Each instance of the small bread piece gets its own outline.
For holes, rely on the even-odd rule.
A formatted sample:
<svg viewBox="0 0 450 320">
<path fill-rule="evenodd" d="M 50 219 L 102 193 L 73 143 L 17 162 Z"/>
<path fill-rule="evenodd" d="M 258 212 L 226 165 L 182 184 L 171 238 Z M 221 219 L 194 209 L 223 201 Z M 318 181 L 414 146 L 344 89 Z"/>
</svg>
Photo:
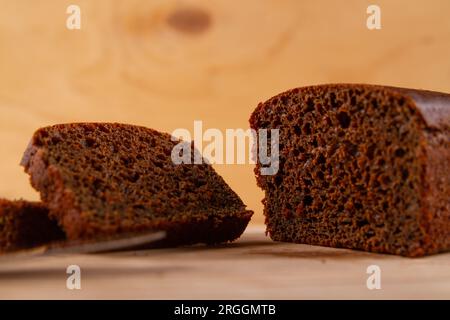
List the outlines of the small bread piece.
<svg viewBox="0 0 450 320">
<path fill-rule="evenodd" d="M 119 234 L 146 232 L 152 230 L 162 230 L 167 232 L 164 245 L 179 245 L 197 243 L 206 243 L 211 244 L 234 240 L 240 236 L 250 220 L 252 213 L 209 164 L 173 164 L 171 157 L 172 150 L 179 141 L 172 141 L 170 135 L 146 128 L 132 125 L 100 123 L 78 123 L 57 125 L 40 129 L 34 135 L 24 155 L 22 162 L 26 172 L 30 174 L 32 186 L 40 192 L 42 201 L 50 208 L 51 213 L 59 222 L 70 241 L 112 236 Z"/>
<path fill-rule="evenodd" d="M 278 95 L 259 105 L 249 119 L 252 129 L 280 129 L 279 171 L 273 176 L 260 175 L 260 163 L 255 170 L 258 184 L 265 192 L 265 214 L 268 234 L 275 240 L 363 250 L 409 256 L 420 256 L 450 250 L 450 95 L 436 92 L 357 84 L 338 84 L 314 86 L 294 89 Z"/>
<path fill-rule="evenodd" d="M 0 199 L 0 252 L 3 252 L 30 248 L 36 246 L 47 244 L 51 242 L 65 239 L 65 234 L 54 219 L 49 218 L 48 210 L 43 204 L 36 202 L 30 202 L 21 200 L 13 201 Z"/>
</svg>

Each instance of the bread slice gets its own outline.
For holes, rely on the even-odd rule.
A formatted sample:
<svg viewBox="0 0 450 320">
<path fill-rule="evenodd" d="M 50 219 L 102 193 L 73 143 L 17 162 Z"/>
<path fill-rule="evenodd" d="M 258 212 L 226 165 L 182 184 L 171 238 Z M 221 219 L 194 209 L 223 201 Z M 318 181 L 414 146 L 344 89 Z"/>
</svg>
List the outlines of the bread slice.
<svg viewBox="0 0 450 320">
<path fill-rule="evenodd" d="M 450 95 L 441 93 L 379 86 L 338 84 L 297 88 L 278 95 L 259 105 L 249 119 L 252 129 L 279 129 L 279 171 L 273 176 L 260 174 L 261 163 L 255 168 L 258 184 L 265 192 L 265 214 L 268 234 L 275 240 L 327 246 L 350 248 L 409 256 L 417 256 L 450 250 Z"/>
<path fill-rule="evenodd" d="M 43 204 L 35 202 L 30 202 L 21 200 L 13 201 L 0 199 L 0 252 L 4 252 L 29 248 L 65 239 L 65 234 L 54 219 L 49 218 L 48 210 Z"/>
<path fill-rule="evenodd" d="M 167 235 L 164 245 L 177 245 L 197 243 L 206 243 L 211 244 L 234 240 L 240 236 L 246 227 L 252 214 L 239 198 L 209 164 L 173 164 L 171 157 L 172 150 L 179 141 L 172 141 L 171 135 L 146 128 L 132 125 L 100 123 L 78 123 L 57 125 L 40 129 L 34 135 L 24 155 L 22 162 L 26 172 L 30 174 L 32 186 L 40 192 L 42 201 L 50 208 L 51 215 L 57 219 L 66 233 L 69 240 L 79 240 L 113 236 L 123 233 L 136 233 L 154 230 L 165 230 Z"/>
</svg>

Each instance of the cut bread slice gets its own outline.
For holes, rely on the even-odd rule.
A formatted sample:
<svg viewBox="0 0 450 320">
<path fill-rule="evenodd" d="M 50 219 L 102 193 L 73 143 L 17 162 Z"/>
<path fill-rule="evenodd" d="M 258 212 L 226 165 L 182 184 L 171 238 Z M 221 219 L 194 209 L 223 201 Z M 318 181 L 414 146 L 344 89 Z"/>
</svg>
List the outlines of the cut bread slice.
<svg viewBox="0 0 450 320">
<path fill-rule="evenodd" d="M 39 191 L 43 202 L 50 208 L 50 212 L 59 222 L 66 233 L 69 240 L 90 239 L 123 233 L 137 233 L 152 230 L 161 230 L 166 231 L 165 245 L 177 245 L 199 243 L 211 244 L 234 240 L 240 236 L 249 222 L 252 214 L 239 198 L 209 164 L 174 164 L 171 157 L 172 151 L 179 141 L 172 141 L 171 135 L 146 128 L 132 125 L 100 123 L 78 123 L 57 125 L 40 129 L 34 135 L 23 157 L 22 164 L 31 177 L 31 185 Z"/>
<path fill-rule="evenodd" d="M 13 201 L 0 199 L 0 252 L 4 252 L 34 247 L 65 239 L 65 234 L 54 219 L 51 219 L 48 214 L 48 210 L 43 204 L 36 202 L 30 202 L 22 200 Z"/>
</svg>

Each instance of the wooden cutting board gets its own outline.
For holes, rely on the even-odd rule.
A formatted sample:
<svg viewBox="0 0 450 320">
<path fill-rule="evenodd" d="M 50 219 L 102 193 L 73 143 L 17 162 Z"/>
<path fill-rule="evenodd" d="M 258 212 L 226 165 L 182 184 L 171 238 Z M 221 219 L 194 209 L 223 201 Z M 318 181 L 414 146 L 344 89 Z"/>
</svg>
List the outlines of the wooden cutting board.
<svg viewBox="0 0 450 320">
<path fill-rule="evenodd" d="M 0 260 L 0 299 L 16 299 L 20 298 L 41 299 L 53 298 L 62 299 L 317 299 L 424 299 L 450 299 L 450 253 L 415 259 L 347 250 L 295 244 L 273 242 L 265 236 L 263 226 L 251 226 L 239 240 L 231 244 L 210 247 L 201 245 L 181 248 L 162 249 L 91 255 L 74 255 L 6 260 Z M 78 265 L 81 270 L 81 290 L 69 290 L 66 286 L 68 275 L 66 270 L 69 265 Z M 381 289 L 368 290 L 366 283 L 368 278 L 367 267 L 376 264 L 380 269 Z"/>
</svg>

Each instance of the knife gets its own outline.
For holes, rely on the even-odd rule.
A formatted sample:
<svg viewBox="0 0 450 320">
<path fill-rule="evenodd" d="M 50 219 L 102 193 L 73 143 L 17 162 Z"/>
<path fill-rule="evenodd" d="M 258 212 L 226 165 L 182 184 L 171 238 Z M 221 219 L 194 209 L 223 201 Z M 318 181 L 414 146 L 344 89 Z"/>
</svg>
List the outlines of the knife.
<svg viewBox="0 0 450 320">
<path fill-rule="evenodd" d="M 105 240 L 93 240 L 80 243 L 60 242 L 49 245 L 40 246 L 31 249 L 27 249 L 0 255 L 0 261 L 18 258 L 23 258 L 45 256 L 54 256 L 70 254 L 83 254 L 100 253 L 118 251 L 135 249 L 155 242 L 164 239 L 167 234 L 163 231 L 159 231 L 136 235 L 128 235 L 121 237 Z"/>
</svg>

